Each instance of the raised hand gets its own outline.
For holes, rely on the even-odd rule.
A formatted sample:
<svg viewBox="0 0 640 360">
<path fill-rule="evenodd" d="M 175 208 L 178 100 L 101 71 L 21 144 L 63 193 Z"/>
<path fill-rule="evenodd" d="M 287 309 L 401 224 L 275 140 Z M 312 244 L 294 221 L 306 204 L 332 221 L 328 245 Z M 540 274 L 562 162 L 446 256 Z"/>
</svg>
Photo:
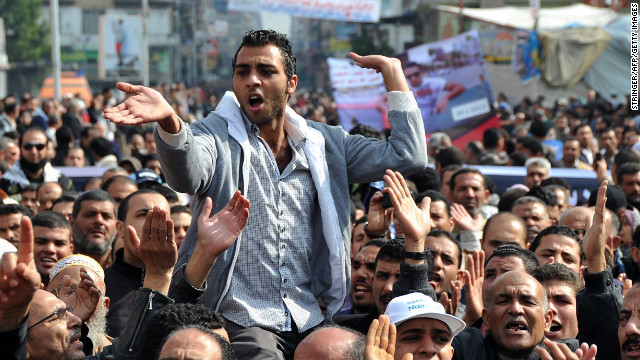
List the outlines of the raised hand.
<svg viewBox="0 0 640 360">
<path fill-rule="evenodd" d="M 466 261 L 464 273 L 464 277 L 466 288 L 465 297 L 466 313 L 463 320 L 464 320 L 466 324 L 471 325 L 482 316 L 483 303 L 482 296 L 482 287 L 484 279 L 484 258 L 485 256 L 484 251 L 473 250 L 472 254 L 466 255 Z"/>
<path fill-rule="evenodd" d="M 249 211 L 249 202 L 238 190 L 234 195 L 227 205 L 213 216 L 209 217 L 212 209 L 212 199 L 207 197 L 205 204 L 198 220 L 198 240 L 211 255 L 216 257 L 230 247 L 235 241 L 248 221 Z"/>
<path fill-rule="evenodd" d="M 404 179 L 400 173 L 387 170 L 387 174 L 383 177 L 388 187 L 383 190 L 389 193 L 394 209 L 394 213 L 400 226 L 404 231 L 406 238 L 405 246 L 407 251 L 414 252 L 420 252 L 424 251 L 424 241 L 430 230 L 431 225 L 429 209 L 431 199 L 427 197 L 424 198 L 420 209 L 415 203 Z M 415 247 L 415 250 L 409 247 Z"/>
<path fill-rule="evenodd" d="M 385 234 L 390 226 L 392 221 L 393 211 L 392 209 L 384 209 L 382 205 L 382 200 L 383 196 L 382 192 L 375 192 L 373 196 L 371 197 L 369 205 L 369 210 L 367 214 L 366 234 L 370 237 L 372 236 L 368 234 Z"/>
<path fill-rule="evenodd" d="M 605 225 L 605 218 L 606 192 L 608 183 L 605 179 L 601 184 L 598 190 L 596 202 L 595 213 L 593 217 L 593 222 L 585 234 L 583 241 L 583 250 L 588 263 L 587 271 L 590 273 L 597 273 L 606 270 L 605 247 L 605 243 L 609 232 Z"/>
<path fill-rule="evenodd" d="M 101 297 L 101 293 L 90 276 L 83 267 L 80 271 L 81 279 L 79 283 L 72 283 L 70 275 L 64 275 L 61 285 L 55 288 L 53 293 L 68 306 L 70 306 L 74 315 L 78 316 L 83 322 L 87 322 L 94 313 L 97 308 Z"/>
<path fill-rule="evenodd" d="M 150 88 L 142 86 L 119 82 L 116 87 L 127 94 L 127 99 L 122 103 L 114 107 L 105 109 L 104 112 L 104 117 L 112 122 L 127 125 L 136 125 L 153 122 L 161 122 L 161 126 L 166 130 L 175 134 L 179 129 L 179 121 L 174 110 L 159 92 Z M 177 120 L 178 129 L 174 132 L 164 126 L 171 123 Z"/>
<path fill-rule="evenodd" d="M 584 343 L 577 349 L 575 353 L 565 344 L 555 342 L 544 337 L 543 343 L 549 350 L 549 352 L 540 346 L 536 346 L 535 350 L 540 356 L 541 360 L 595 360 L 597 352 L 597 346 L 595 345 L 588 346 L 588 344 Z"/>
<path fill-rule="evenodd" d="M 396 331 L 395 325 L 391 324 L 388 316 L 380 314 L 379 319 L 374 319 L 370 326 L 366 337 L 366 341 L 364 357 L 365 360 L 394 360 Z"/>
<path fill-rule="evenodd" d="M 194 251 L 186 266 L 185 273 L 188 282 L 193 286 L 199 288 L 203 286 L 204 282 L 217 258 L 220 254 L 229 248 L 236 240 L 247 223 L 249 214 L 249 201 L 237 190 L 232 198 L 224 208 L 209 218 L 212 208 L 212 200 L 207 197 L 198 221 L 198 241 Z"/>
<path fill-rule="evenodd" d="M 17 253 L 5 253 L 2 258 L 0 265 L 0 331 L 6 331 L 16 328 L 24 319 L 27 315 L 30 303 L 36 290 L 40 287 L 41 282 L 41 278 L 36 268 L 33 255 L 33 245 L 34 241 L 31 221 L 26 216 L 21 219 L 21 232 L 20 241 Z"/>
<path fill-rule="evenodd" d="M 169 287 L 169 281 L 172 275 L 173 269 L 177 261 L 177 246 L 175 241 L 174 226 L 173 222 L 168 216 L 167 212 L 157 207 L 148 212 L 144 222 L 142 238 L 138 237 L 136 231 L 132 226 L 128 226 L 127 229 L 131 241 L 138 257 L 145 265 L 145 286 L 166 294 Z"/>
<path fill-rule="evenodd" d="M 355 53 L 351 52 L 348 55 L 355 63 L 358 67 L 373 69 L 382 74 L 387 91 L 399 91 L 408 92 L 410 91 L 403 72 L 400 60 L 380 55 L 375 55 L 361 56 Z"/>
<path fill-rule="evenodd" d="M 472 231 L 481 231 L 484 225 L 483 225 L 481 217 L 479 216 L 475 219 L 470 215 L 463 205 L 455 203 L 451 205 L 451 216 L 454 220 L 456 224 L 461 230 Z"/>
<path fill-rule="evenodd" d="M 443 306 L 447 314 L 453 315 L 455 316 L 460 303 L 461 297 L 461 292 L 464 285 L 463 281 L 461 279 L 463 276 L 463 272 L 459 270 L 458 279 L 454 281 L 450 281 L 450 287 L 452 295 L 451 298 L 448 296 L 447 292 L 443 292 L 440 297 L 439 301 Z"/>
</svg>

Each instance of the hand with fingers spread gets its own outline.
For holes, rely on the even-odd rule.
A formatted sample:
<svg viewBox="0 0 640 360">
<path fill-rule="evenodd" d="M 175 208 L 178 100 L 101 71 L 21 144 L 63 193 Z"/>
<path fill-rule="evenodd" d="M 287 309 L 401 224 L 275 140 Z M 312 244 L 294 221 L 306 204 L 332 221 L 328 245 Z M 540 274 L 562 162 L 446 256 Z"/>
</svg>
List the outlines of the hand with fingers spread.
<svg viewBox="0 0 640 360">
<path fill-rule="evenodd" d="M 383 77 L 387 91 L 397 91 L 408 92 L 410 91 L 403 72 L 401 63 L 399 59 L 386 57 L 381 55 L 375 55 L 361 56 L 352 52 L 347 55 L 360 67 L 376 70 L 376 72 L 381 73 Z"/>
<path fill-rule="evenodd" d="M 144 286 L 155 290 L 166 295 L 168 291 L 173 270 L 177 260 L 177 246 L 175 240 L 173 221 L 169 217 L 166 211 L 154 206 L 154 209 L 148 211 L 143 227 L 143 233 L 141 238 L 139 238 L 134 227 L 129 225 L 127 229 L 130 238 L 138 257 L 145 264 L 145 275 Z"/>
<path fill-rule="evenodd" d="M 453 203 L 450 208 L 451 216 L 460 230 L 469 231 L 482 231 L 484 226 L 481 215 L 473 218 L 465 208 L 462 204 Z"/>
<path fill-rule="evenodd" d="M 578 348 L 574 354 L 566 344 L 558 343 L 544 337 L 543 344 L 550 350 L 548 351 L 540 346 L 536 346 L 535 350 L 540 356 L 541 360 L 595 360 L 597 349 L 596 345 L 590 346 L 584 342 L 579 349 Z"/>
<path fill-rule="evenodd" d="M 605 216 L 606 206 L 606 194 L 608 182 L 606 180 L 601 183 L 598 192 L 596 202 L 595 213 L 593 217 L 593 222 L 585 234 L 583 240 L 583 249 L 588 265 L 586 271 L 590 273 L 596 273 L 604 271 L 607 268 L 605 256 L 605 244 L 609 231 L 606 227 Z"/>
<path fill-rule="evenodd" d="M 218 256 L 232 245 L 240 235 L 248 220 L 250 207 L 248 199 L 241 194 L 240 191 L 236 191 L 232 198 L 224 208 L 212 216 L 209 216 L 212 210 L 212 199 L 207 197 L 206 201 L 198 220 L 198 242 L 191 258 L 187 264 L 185 271 L 187 279 L 192 286 L 200 288 L 203 284 Z"/>
<path fill-rule="evenodd" d="M 459 278 L 454 281 L 450 281 L 451 296 L 450 298 L 447 292 L 442 292 L 439 301 L 445 309 L 446 313 L 455 316 L 457 310 L 460 303 L 461 295 L 461 291 L 464 284 Z M 462 278 L 463 274 L 462 271 L 459 271 L 458 277 Z"/>
<path fill-rule="evenodd" d="M 73 314 L 79 317 L 83 322 L 87 322 L 91 317 L 97 308 L 102 294 L 91 277 L 84 268 L 80 268 L 80 283 L 72 283 L 71 276 L 64 275 L 61 285 L 55 289 L 54 294 L 68 306 L 73 309 Z"/>
<path fill-rule="evenodd" d="M 364 360 L 393 360 L 395 352 L 396 333 L 396 329 L 395 325 L 390 323 L 390 318 L 386 315 L 380 315 L 378 319 L 374 319 L 369 328 L 366 338 L 366 344 L 364 356 Z M 409 360 L 413 358 L 412 354 L 406 354 L 401 360 Z"/>
<path fill-rule="evenodd" d="M 29 218 L 25 216 L 21 220 L 21 232 L 19 245 L 17 253 L 5 253 L 2 258 L 0 264 L 0 331 L 7 331 L 16 328 L 25 318 L 29 310 L 30 303 L 36 291 L 41 286 L 41 278 L 36 268 L 33 253 L 34 242 L 32 226 Z"/>
<path fill-rule="evenodd" d="M 115 107 L 104 109 L 104 117 L 112 122 L 125 125 L 138 125 L 153 122 L 158 122 L 165 131 L 176 134 L 180 129 L 180 121 L 172 107 L 159 92 L 150 88 L 142 86 L 119 82 L 116 87 L 127 94 L 127 99 Z"/>
<path fill-rule="evenodd" d="M 382 203 L 383 193 L 378 191 L 374 193 L 370 200 L 369 206 L 369 210 L 367 214 L 367 223 L 365 227 L 365 232 L 369 238 L 376 237 L 383 237 L 390 227 L 393 215 L 393 209 L 384 209 Z"/>
<path fill-rule="evenodd" d="M 483 297 L 482 291 L 484 279 L 484 251 L 474 250 L 472 253 L 466 256 L 466 263 L 464 273 L 464 280 L 466 287 L 465 297 L 466 313 L 463 319 L 466 324 L 472 324 L 482 316 L 483 302 L 482 295 Z"/>
<path fill-rule="evenodd" d="M 387 170 L 387 174 L 383 177 L 387 186 L 385 190 L 389 195 L 394 208 L 394 213 L 398 221 L 399 226 L 402 228 L 406 237 L 405 244 L 405 248 L 407 252 L 424 252 L 425 246 L 425 239 L 430 230 L 431 225 L 429 208 L 431 200 L 429 197 L 425 197 L 420 207 L 416 206 L 412 196 L 402 175 L 398 172 Z"/>
</svg>

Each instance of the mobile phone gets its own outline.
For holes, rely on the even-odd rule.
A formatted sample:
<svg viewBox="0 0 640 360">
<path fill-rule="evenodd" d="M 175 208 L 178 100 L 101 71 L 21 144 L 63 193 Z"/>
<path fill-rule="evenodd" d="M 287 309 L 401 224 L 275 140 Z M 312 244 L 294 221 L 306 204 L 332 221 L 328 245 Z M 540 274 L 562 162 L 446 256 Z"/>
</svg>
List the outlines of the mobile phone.
<svg viewBox="0 0 640 360">
<path fill-rule="evenodd" d="M 386 192 L 384 192 L 383 195 L 381 203 L 382 203 L 382 207 L 385 209 L 392 207 L 393 207 L 389 194 Z"/>
</svg>

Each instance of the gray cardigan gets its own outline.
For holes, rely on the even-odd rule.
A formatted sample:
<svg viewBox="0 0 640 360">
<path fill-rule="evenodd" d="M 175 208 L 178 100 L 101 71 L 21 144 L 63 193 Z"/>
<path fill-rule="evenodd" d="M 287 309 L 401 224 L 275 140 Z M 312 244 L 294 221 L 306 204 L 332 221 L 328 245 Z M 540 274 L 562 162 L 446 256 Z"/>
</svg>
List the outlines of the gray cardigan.
<svg viewBox="0 0 640 360">
<path fill-rule="evenodd" d="M 321 303 L 327 305 L 326 315 L 329 319 L 340 310 L 347 296 L 347 285 L 350 281 L 350 267 L 349 260 L 350 239 L 349 216 L 350 212 L 349 183 L 366 183 L 381 180 L 387 168 L 409 174 L 424 169 L 428 163 L 423 123 L 418 107 L 408 111 L 389 111 L 389 120 L 393 130 L 389 140 L 385 141 L 349 135 L 341 128 L 305 120 L 287 106 L 285 130 L 290 137 L 304 135 L 307 139 L 304 150 L 310 164 L 310 170 L 318 192 L 318 207 L 315 212 L 312 246 L 314 256 L 311 260 L 313 278 L 311 290 Z M 197 221 L 207 196 L 213 199 L 212 214 L 223 208 L 238 188 L 242 191 L 248 186 L 249 152 L 246 130 L 237 101 L 232 92 L 227 92 L 214 112 L 194 124 L 182 126 L 186 132 L 186 142 L 177 147 L 170 146 L 155 132 L 158 153 L 167 182 L 175 190 L 193 195 L 192 204 L 193 219 L 179 252 L 178 266 L 187 262 L 197 243 Z M 201 302 L 217 309 L 221 298 L 228 290 L 237 256 L 238 241 L 219 256 L 207 279 L 208 287 Z"/>
</svg>

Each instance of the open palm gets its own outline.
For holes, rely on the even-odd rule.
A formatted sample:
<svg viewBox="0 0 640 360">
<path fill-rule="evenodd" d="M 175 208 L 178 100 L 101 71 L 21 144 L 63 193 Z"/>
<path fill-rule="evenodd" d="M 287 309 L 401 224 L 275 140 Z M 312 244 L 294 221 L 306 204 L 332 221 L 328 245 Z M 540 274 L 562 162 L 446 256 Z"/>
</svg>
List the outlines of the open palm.
<svg viewBox="0 0 640 360">
<path fill-rule="evenodd" d="M 79 317 L 84 322 L 89 320 L 97 308 L 101 295 L 99 290 L 91 278 L 83 268 L 81 271 L 81 280 L 79 284 L 73 283 L 69 275 L 65 275 L 61 285 L 55 289 L 56 291 L 54 294 L 68 306 L 72 308 L 73 314 Z"/>
<path fill-rule="evenodd" d="M 112 122 L 127 125 L 135 125 L 152 122 L 160 121 L 171 117 L 175 115 L 175 111 L 173 109 L 160 93 L 153 89 L 138 85 L 133 85 L 126 83 L 117 83 L 117 88 L 128 95 L 127 99 L 122 103 L 112 108 L 104 109 L 104 117 Z"/>
<path fill-rule="evenodd" d="M 425 197 L 420 207 L 416 206 L 412 196 L 402 175 L 398 172 L 387 170 L 387 175 L 383 176 L 387 187 L 385 190 L 389 193 L 394 209 L 394 213 L 406 237 L 407 241 L 414 241 L 424 240 L 429 232 L 431 223 L 430 218 L 430 198 Z"/>
<path fill-rule="evenodd" d="M 198 221 L 198 236 L 199 240 L 212 255 L 216 257 L 230 247 L 235 241 L 248 221 L 249 211 L 249 202 L 238 190 L 234 195 L 227 205 L 221 210 L 212 216 L 207 215 L 211 213 L 212 207 L 212 202 L 211 198 L 207 198 L 204 206 Z"/>
</svg>

